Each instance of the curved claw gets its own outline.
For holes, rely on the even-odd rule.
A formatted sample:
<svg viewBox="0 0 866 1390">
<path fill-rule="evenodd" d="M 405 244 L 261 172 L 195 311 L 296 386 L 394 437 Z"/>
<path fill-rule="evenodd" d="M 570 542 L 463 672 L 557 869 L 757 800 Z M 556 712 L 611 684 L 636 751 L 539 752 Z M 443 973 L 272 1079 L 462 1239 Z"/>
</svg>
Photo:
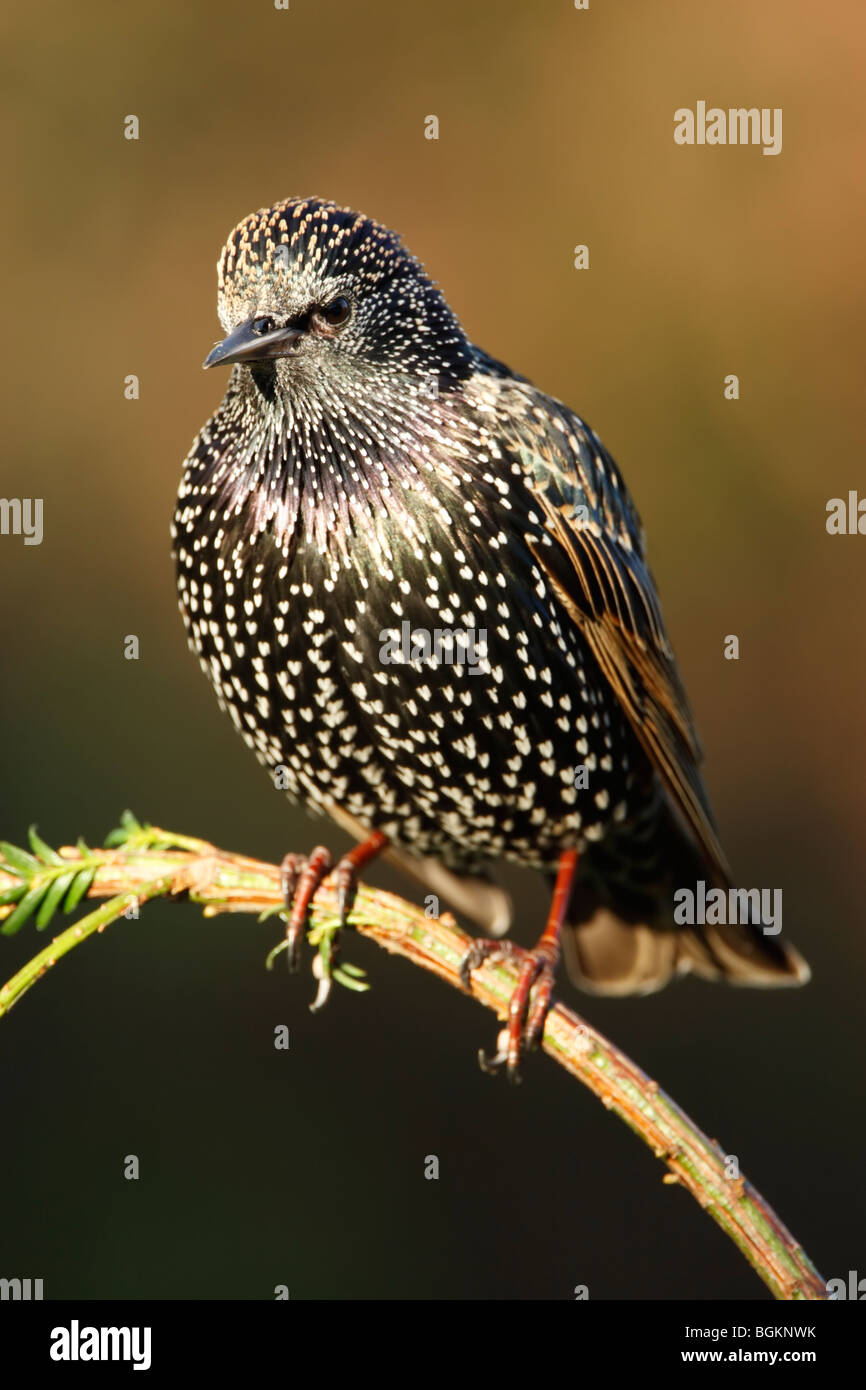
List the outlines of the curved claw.
<svg viewBox="0 0 866 1390">
<path fill-rule="evenodd" d="M 508 1051 L 509 1033 L 507 1028 L 501 1030 L 497 1038 L 497 1050 L 491 1057 L 483 1049 L 479 1049 L 478 1054 L 479 1067 L 485 1074 L 496 1075 L 508 1059 Z M 519 1082 L 521 1078 L 518 1072 L 513 1075 L 509 1074 L 512 1080 Z"/>
<path fill-rule="evenodd" d="M 282 860 L 280 868 L 280 883 L 283 899 L 287 909 L 291 909 L 300 873 L 306 861 L 306 856 L 294 853 L 287 853 Z"/>
<path fill-rule="evenodd" d="M 341 928 L 345 927 L 356 898 L 359 884 L 359 869 L 347 854 L 340 860 L 334 874 L 337 891 L 338 907 Z"/>
<path fill-rule="evenodd" d="M 286 951 L 289 970 L 293 972 L 299 968 L 301 948 L 308 924 L 311 906 L 316 893 L 323 882 L 332 872 L 337 892 L 340 928 L 345 927 L 357 894 L 360 870 L 380 853 L 388 844 L 387 836 L 377 831 L 361 844 L 340 859 L 335 869 L 332 856 L 325 846 L 317 846 L 309 856 L 291 853 L 285 855 L 280 867 L 280 883 L 288 918 L 286 933 Z M 327 952 L 323 955 L 322 947 L 314 959 L 313 972 L 318 981 L 318 990 L 310 1010 L 317 1011 L 326 1003 L 330 993 L 333 970 L 339 951 L 339 930 L 331 932 Z"/>
<path fill-rule="evenodd" d="M 323 968 L 321 956 L 317 955 L 313 961 L 313 975 L 318 981 L 318 986 L 316 996 L 310 1007 L 310 1012 L 317 1012 L 325 1005 L 329 997 L 332 985 L 332 975 Z"/>
<path fill-rule="evenodd" d="M 555 962 L 550 959 L 549 953 L 541 947 L 525 956 L 509 943 L 482 940 L 475 943 L 465 955 L 460 967 L 461 978 L 476 968 L 485 961 L 491 963 L 518 955 L 522 956 L 518 979 L 509 1000 L 507 1026 L 499 1033 L 495 1055 L 489 1057 L 483 1050 L 479 1050 L 479 1064 L 484 1073 L 495 1074 L 505 1067 L 510 1082 L 520 1082 L 520 1064 L 524 1055 L 535 1046 L 542 1033 L 544 1023 L 550 1004 L 555 974 Z"/>
<path fill-rule="evenodd" d="M 458 967 L 459 976 L 464 988 L 471 993 L 471 973 L 485 963 L 494 964 L 501 960 L 511 959 L 521 954 L 518 948 L 508 940 L 478 939 L 471 945 L 462 958 Z"/>
<path fill-rule="evenodd" d="M 491 1057 L 479 1051 L 479 1064 L 486 1073 L 496 1072 L 505 1067 L 509 1080 L 516 1082 L 520 1080 L 519 1066 L 523 1055 L 537 1044 L 542 1035 L 551 1000 L 559 954 L 559 941 L 577 868 L 576 851 L 565 851 L 560 858 L 556 884 L 547 925 L 534 950 L 524 955 L 512 942 L 481 939 L 473 943 L 460 961 L 459 974 L 464 987 L 471 992 L 471 972 L 483 963 L 519 956 L 521 960 L 517 982 L 510 996 L 507 1027 L 499 1033 L 496 1053 Z"/>
<path fill-rule="evenodd" d="M 318 888 L 331 871 L 333 860 L 326 846 L 317 846 L 308 857 L 294 854 L 287 854 L 282 861 L 280 873 L 284 900 L 290 915 L 286 932 L 288 969 L 294 973 L 299 968 L 301 946 L 307 925 L 311 903 Z"/>
</svg>

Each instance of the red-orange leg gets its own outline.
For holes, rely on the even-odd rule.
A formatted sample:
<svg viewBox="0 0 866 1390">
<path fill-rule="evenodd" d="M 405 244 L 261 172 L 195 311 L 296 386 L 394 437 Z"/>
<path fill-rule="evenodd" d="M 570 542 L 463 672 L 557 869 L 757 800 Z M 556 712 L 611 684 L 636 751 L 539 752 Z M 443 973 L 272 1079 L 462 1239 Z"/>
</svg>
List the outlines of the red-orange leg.
<svg viewBox="0 0 866 1390">
<path fill-rule="evenodd" d="M 289 970 L 293 972 L 298 969 L 300 961 L 300 950 L 309 915 L 310 906 L 317 890 L 332 869 L 333 860 L 329 850 L 323 846 L 317 846 L 308 857 L 288 853 L 281 863 L 281 886 L 286 907 L 290 912 L 286 933 L 288 945 L 287 954 Z"/>
<path fill-rule="evenodd" d="M 338 904 L 341 920 L 341 926 L 345 926 L 348 916 L 352 909 L 357 894 L 361 870 L 376 858 L 388 846 L 388 838 L 382 832 L 376 831 L 351 851 L 342 857 L 335 870 L 335 879 L 338 895 Z"/>
<path fill-rule="evenodd" d="M 510 1080 L 519 1080 L 519 1066 L 522 1054 L 537 1043 L 542 1034 L 544 1023 L 550 1004 L 560 953 L 561 934 L 578 868 L 578 851 L 570 850 L 562 853 L 559 859 L 557 877 L 546 926 L 535 947 L 522 961 L 517 983 L 509 1001 L 508 1022 L 503 1041 L 494 1057 L 488 1058 L 483 1051 L 479 1052 L 479 1062 L 484 1070 L 495 1071 L 504 1063 Z M 508 958 L 517 954 L 518 947 L 508 941 L 481 940 L 474 943 L 461 963 L 460 971 L 465 987 L 471 988 L 469 976 L 482 962 Z"/>
<path fill-rule="evenodd" d="M 286 854 L 281 865 L 281 888 L 289 917 L 286 934 L 289 970 L 296 971 L 299 965 L 301 944 L 307 927 L 311 905 L 317 890 L 333 869 L 333 859 L 329 849 L 318 845 L 308 857 L 296 854 Z M 356 897 L 360 871 L 380 854 L 388 843 L 387 836 L 377 831 L 341 858 L 333 872 L 337 890 L 341 929 L 345 926 Z M 320 1007 L 327 997 L 329 981 L 320 981 L 320 990 L 314 1007 Z M 335 937 L 330 955 L 333 964 L 337 957 L 338 941 Z"/>
</svg>

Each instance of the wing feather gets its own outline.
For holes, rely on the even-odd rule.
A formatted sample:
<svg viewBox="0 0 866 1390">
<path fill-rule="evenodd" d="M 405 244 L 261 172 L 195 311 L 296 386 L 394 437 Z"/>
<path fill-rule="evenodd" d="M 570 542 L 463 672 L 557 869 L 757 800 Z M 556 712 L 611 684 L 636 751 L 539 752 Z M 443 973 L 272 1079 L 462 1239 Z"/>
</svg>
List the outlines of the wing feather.
<svg viewBox="0 0 866 1390">
<path fill-rule="evenodd" d="M 704 853 L 717 879 L 728 881 L 730 873 L 712 819 L 699 771 L 702 753 L 645 556 L 642 526 L 616 466 L 595 434 L 561 404 L 546 397 L 546 410 L 539 410 L 537 392 L 531 413 L 532 433 L 516 424 L 512 452 L 521 461 L 526 483 L 538 501 L 543 529 L 525 537 L 535 560 L 585 640 L 659 776 L 674 810 L 685 828 Z M 515 384 L 515 389 L 526 396 L 529 388 Z"/>
</svg>

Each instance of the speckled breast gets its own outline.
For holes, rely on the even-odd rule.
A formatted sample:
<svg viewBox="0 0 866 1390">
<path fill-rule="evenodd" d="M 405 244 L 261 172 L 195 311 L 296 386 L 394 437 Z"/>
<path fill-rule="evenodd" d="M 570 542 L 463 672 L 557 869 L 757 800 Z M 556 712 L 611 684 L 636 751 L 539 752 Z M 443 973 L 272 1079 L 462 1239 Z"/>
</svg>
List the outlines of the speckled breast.
<svg viewBox="0 0 866 1390">
<path fill-rule="evenodd" d="M 499 530 L 479 535 L 459 516 L 447 527 L 426 526 L 424 549 L 406 544 L 399 522 L 380 517 L 375 548 L 367 539 L 350 542 L 336 576 L 332 557 L 308 539 L 299 539 L 288 556 L 267 528 L 251 539 L 242 510 L 216 528 L 205 502 L 196 508 L 180 497 L 174 527 L 179 599 L 190 640 L 224 708 L 244 739 L 286 793 L 318 812 L 336 804 L 365 826 L 378 828 L 407 848 L 460 867 L 499 857 L 538 867 L 553 863 L 562 849 L 602 839 L 610 826 L 625 821 L 646 797 L 639 746 L 595 663 L 535 565 L 524 538 L 531 524 L 510 509 Z"/>
</svg>

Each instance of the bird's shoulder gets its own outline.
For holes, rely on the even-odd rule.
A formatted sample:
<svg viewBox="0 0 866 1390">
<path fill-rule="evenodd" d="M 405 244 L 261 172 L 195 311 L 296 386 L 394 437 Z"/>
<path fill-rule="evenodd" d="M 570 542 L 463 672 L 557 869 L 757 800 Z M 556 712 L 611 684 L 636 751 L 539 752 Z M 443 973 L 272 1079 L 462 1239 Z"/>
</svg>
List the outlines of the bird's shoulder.
<svg viewBox="0 0 866 1390">
<path fill-rule="evenodd" d="M 573 410 L 559 400 L 543 392 L 533 382 L 488 355 L 477 350 L 477 369 L 473 381 L 477 401 L 497 414 L 496 438 L 511 465 L 520 467 L 522 482 L 556 510 L 562 522 L 576 529 L 582 527 L 605 538 L 617 554 L 643 572 L 642 581 L 655 592 L 646 564 L 646 543 L 642 522 L 617 464 L 595 431 Z"/>
</svg>

